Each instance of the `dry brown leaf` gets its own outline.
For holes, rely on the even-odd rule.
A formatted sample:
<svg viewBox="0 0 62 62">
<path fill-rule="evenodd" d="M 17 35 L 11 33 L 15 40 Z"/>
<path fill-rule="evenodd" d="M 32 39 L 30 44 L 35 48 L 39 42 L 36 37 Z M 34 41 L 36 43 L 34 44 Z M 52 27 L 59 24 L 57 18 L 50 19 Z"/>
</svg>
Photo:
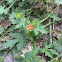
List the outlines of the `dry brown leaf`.
<svg viewBox="0 0 62 62">
<path fill-rule="evenodd" d="M 39 42 L 36 42 L 36 46 L 39 46 Z"/>
<path fill-rule="evenodd" d="M 10 27 L 11 23 L 9 20 L 5 21 L 1 20 L 3 21 L 0 21 L 0 26 L 3 26 L 5 29 L 6 30 L 9 25 Z"/>
<path fill-rule="evenodd" d="M 62 56 L 60 60 L 61 62 L 62 60 Z"/>
<path fill-rule="evenodd" d="M 9 36 L 5 36 L 5 38 L 1 36 L 0 37 L 0 41 L 4 41 L 4 42 L 8 40 L 10 37 Z"/>
<path fill-rule="evenodd" d="M 52 12 L 53 8 L 50 6 L 48 6 L 48 12 Z"/>
<path fill-rule="evenodd" d="M 45 58 L 42 56 L 42 62 L 47 62 Z"/>
<path fill-rule="evenodd" d="M 62 32 L 62 25 L 58 26 L 60 27 L 56 27 L 57 31 L 58 31 Z"/>
<path fill-rule="evenodd" d="M 60 4 L 55 2 L 53 2 L 55 5 L 60 6 Z"/>
<path fill-rule="evenodd" d="M 28 42 L 26 48 L 29 50 L 27 51 L 32 51 L 33 47 L 33 45 L 32 47 L 30 42 Z"/>
<path fill-rule="evenodd" d="M 1 44 L 0 48 L 3 48 L 3 45 L 5 42 L 6 41 L 10 38 L 9 36 L 5 36 L 5 38 L 1 36 L 0 37 L 0 44 Z"/>
<path fill-rule="evenodd" d="M 54 32 L 53 35 L 55 37 L 59 40 L 61 39 L 62 35 L 62 25 L 58 25 L 60 26 L 56 27 Z"/>
<path fill-rule="evenodd" d="M 39 42 L 39 45 L 42 46 L 43 46 L 43 42 Z"/>
<path fill-rule="evenodd" d="M 22 48 L 21 50 L 24 55 L 27 51 L 27 48 Z"/>
<path fill-rule="evenodd" d="M 43 1 L 38 2 L 40 1 L 38 1 L 35 6 L 35 8 L 40 8 L 41 12 L 44 8 L 44 4 Z"/>
<path fill-rule="evenodd" d="M 32 51 L 33 47 L 32 45 L 31 47 L 31 43 L 27 43 L 26 47 L 21 48 L 21 50 L 23 54 L 19 55 L 23 57 L 25 56 L 23 55 L 27 52 Z"/>
<path fill-rule="evenodd" d="M 57 6 L 54 11 L 55 14 L 58 14 L 59 10 L 59 6 Z"/>
</svg>

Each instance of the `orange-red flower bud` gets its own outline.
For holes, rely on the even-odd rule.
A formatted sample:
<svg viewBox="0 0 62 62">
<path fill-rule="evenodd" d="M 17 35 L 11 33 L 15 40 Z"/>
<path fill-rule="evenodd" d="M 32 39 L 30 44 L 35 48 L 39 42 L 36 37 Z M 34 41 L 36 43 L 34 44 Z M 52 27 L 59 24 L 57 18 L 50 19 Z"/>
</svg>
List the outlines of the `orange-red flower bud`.
<svg viewBox="0 0 62 62">
<path fill-rule="evenodd" d="M 27 27 L 28 30 L 32 30 L 33 28 L 33 26 L 29 24 Z"/>
</svg>

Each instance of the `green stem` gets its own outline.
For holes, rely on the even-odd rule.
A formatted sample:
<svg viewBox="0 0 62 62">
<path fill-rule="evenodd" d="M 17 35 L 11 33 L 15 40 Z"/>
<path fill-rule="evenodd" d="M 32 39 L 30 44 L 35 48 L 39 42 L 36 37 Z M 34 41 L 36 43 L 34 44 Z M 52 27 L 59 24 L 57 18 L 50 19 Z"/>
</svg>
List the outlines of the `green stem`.
<svg viewBox="0 0 62 62">
<path fill-rule="evenodd" d="M 0 5 L 2 2 L 4 1 L 0 1 Z"/>
<path fill-rule="evenodd" d="M 45 18 L 38 23 L 40 23 L 44 22 L 46 20 L 53 14 L 57 7 L 50 13 L 52 14 L 50 14 Z M 61 19 L 60 18 L 60 20 L 61 20 Z"/>
<path fill-rule="evenodd" d="M 6 38 L 2 33 L 1 36 L 3 36 L 6 40 Z M 5 39 L 0 39 L 0 41 L 5 41 L 3 40 Z M 6 42 L 4 42 L 4 43 L 5 43 Z"/>
<path fill-rule="evenodd" d="M 0 62 L 2 62 L 4 58 L 7 54 L 7 52 L 1 52 L 5 54 L 2 56 L 0 56 Z"/>
<path fill-rule="evenodd" d="M 34 41 L 34 49 L 36 49 L 36 41 Z"/>
<path fill-rule="evenodd" d="M 50 43 L 52 43 L 52 31 L 51 24 L 49 25 L 50 33 Z M 51 23 L 50 17 L 49 19 L 49 23 Z"/>
<path fill-rule="evenodd" d="M 1 36 L 4 36 L 2 37 L 6 38 L 2 33 Z"/>
<path fill-rule="evenodd" d="M 0 41 L 3 41 L 3 39 L 0 39 Z"/>
<path fill-rule="evenodd" d="M 56 60 L 56 58 L 58 58 L 62 56 L 62 54 L 60 54 L 60 55 L 48 62 L 54 62 L 52 61 Z"/>
<path fill-rule="evenodd" d="M 48 15 L 47 17 L 40 21 L 40 23 L 41 23 L 50 17 L 52 13 L 53 14 L 53 12 L 51 12 L 51 13 L 51 14 Z"/>
<path fill-rule="evenodd" d="M 54 22 L 53 24 L 53 33 L 54 31 Z"/>
<path fill-rule="evenodd" d="M 15 0 L 8 8 L 10 9 L 14 4 L 17 0 Z"/>
<path fill-rule="evenodd" d="M 47 10 L 48 13 L 48 4 L 46 4 Z"/>
<path fill-rule="evenodd" d="M 48 26 L 53 23 L 55 22 L 51 22 L 46 25 L 41 28 L 44 28 Z"/>
</svg>

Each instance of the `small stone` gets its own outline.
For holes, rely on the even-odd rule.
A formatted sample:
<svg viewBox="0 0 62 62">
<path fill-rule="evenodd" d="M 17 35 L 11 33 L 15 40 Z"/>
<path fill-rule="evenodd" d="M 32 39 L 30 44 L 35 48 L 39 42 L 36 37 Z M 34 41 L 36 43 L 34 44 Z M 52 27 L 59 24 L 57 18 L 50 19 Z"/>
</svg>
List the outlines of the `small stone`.
<svg viewBox="0 0 62 62">
<path fill-rule="evenodd" d="M 16 61 L 13 57 L 11 52 L 9 52 L 5 57 L 3 61 L 1 62 L 16 62 Z"/>
</svg>

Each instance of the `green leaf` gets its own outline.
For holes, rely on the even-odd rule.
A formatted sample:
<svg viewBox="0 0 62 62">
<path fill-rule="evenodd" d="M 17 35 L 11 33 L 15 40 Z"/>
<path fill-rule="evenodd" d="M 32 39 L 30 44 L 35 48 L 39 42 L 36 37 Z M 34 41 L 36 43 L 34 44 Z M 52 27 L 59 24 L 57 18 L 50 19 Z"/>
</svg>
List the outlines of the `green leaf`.
<svg viewBox="0 0 62 62">
<path fill-rule="evenodd" d="M 4 29 L 1 25 L 0 28 L 0 34 L 4 32 Z"/>
<path fill-rule="evenodd" d="M 6 30 L 5 34 L 7 34 L 9 32 L 13 32 L 15 29 L 15 27 L 16 26 L 12 25 Z"/>
<path fill-rule="evenodd" d="M 45 2 L 49 3 L 52 1 L 48 0 Z"/>
<path fill-rule="evenodd" d="M 2 15 L 4 11 L 4 7 L 0 6 L 0 14 Z"/>
<path fill-rule="evenodd" d="M 22 26 L 25 27 L 25 22 L 26 18 L 21 19 L 20 21 L 16 26 L 16 28 L 21 28 Z"/>
<path fill-rule="evenodd" d="M 31 62 L 30 61 L 30 60 L 32 57 L 32 52 L 27 52 L 25 55 L 25 61 Z"/>
<path fill-rule="evenodd" d="M 16 13 L 15 16 L 16 18 L 21 19 L 23 16 L 23 14 L 21 13 Z"/>
<path fill-rule="evenodd" d="M 46 0 L 42 0 L 40 1 L 46 2 Z"/>
<path fill-rule="evenodd" d="M 49 49 L 50 52 L 54 55 L 54 54 L 57 55 L 59 54 L 53 49 Z M 54 53 L 53 54 L 53 52 L 54 52 Z"/>
<path fill-rule="evenodd" d="M 22 7 L 24 6 L 24 2 L 19 2 L 19 6 Z"/>
<path fill-rule="evenodd" d="M 24 45 L 25 47 L 26 42 L 27 42 L 23 37 L 22 33 L 9 33 L 9 34 L 13 40 L 14 38 L 19 40 L 19 43 L 16 44 L 16 46 L 18 50 L 19 51 Z"/>
<path fill-rule="evenodd" d="M 10 33 L 8 34 L 12 37 L 10 38 L 16 38 L 20 40 L 21 38 L 22 40 L 22 34 L 21 33 L 17 33 L 13 32 L 15 33 Z"/>
<path fill-rule="evenodd" d="M 51 19 L 52 17 L 54 21 L 58 21 L 59 19 L 57 14 L 54 14 L 50 16 Z"/>
<path fill-rule="evenodd" d="M 21 12 L 24 16 L 26 11 L 25 9 L 21 9 Z"/>
<path fill-rule="evenodd" d="M 53 62 L 62 62 L 62 61 L 60 61 L 57 59 L 58 60 L 54 60 Z"/>
<path fill-rule="evenodd" d="M 38 22 L 36 18 L 35 20 L 32 21 L 32 25 L 35 26 L 36 26 Z"/>
<path fill-rule="evenodd" d="M 52 49 L 53 45 L 52 47 L 52 44 L 47 45 L 46 41 L 44 45 L 45 45 L 45 48 L 41 49 L 40 48 L 41 53 L 45 53 L 45 55 L 51 58 L 53 58 L 54 53 L 56 55 L 58 55 L 58 54 L 55 49 Z"/>
<path fill-rule="evenodd" d="M 39 62 L 38 59 L 39 58 L 33 58 L 31 62 Z"/>
<path fill-rule="evenodd" d="M 9 20 L 14 24 L 18 23 L 18 20 L 15 19 L 15 16 L 16 12 L 12 12 L 9 16 Z"/>
<path fill-rule="evenodd" d="M 3 44 L 0 44 L 0 48 L 2 45 Z"/>
<path fill-rule="evenodd" d="M 53 58 L 53 55 L 52 57 L 51 52 L 46 51 L 45 54 L 45 56 L 47 56 L 51 58 Z"/>
<path fill-rule="evenodd" d="M 6 8 L 4 6 L 0 6 L 0 13 L 2 15 L 4 13 L 4 14 L 7 14 L 9 10 L 9 8 Z M 4 9 L 5 8 L 5 9 Z"/>
<path fill-rule="evenodd" d="M 10 50 L 13 46 L 14 48 L 14 46 L 18 41 L 19 43 L 19 39 L 15 39 L 11 40 L 7 40 L 7 41 L 8 42 L 4 43 L 3 48 L 10 48 Z"/>
<path fill-rule="evenodd" d="M 30 4 L 36 1 L 34 0 L 26 0 L 31 3 Z"/>
<path fill-rule="evenodd" d="M 62 0 L 55 0 L 56 3 L 62 4 Z"/>
<path fill-rule="evenodd" d="M 39 47 L 35 47 L 37 48 L 32 50 L 33 56 L 33 57 L 37 56 L 35 55 L 38 54 L 40 49 L 40 46 L 37 46 Z"/>
<path fill-rule="evenodd" d="M 19 51 L 25 44 L 25 42 L 21 40 L 20 41 L 16 46 L 18 50 Z"/>
<path fill-rule="evenodd" d="M 62 40 L 56 40 L 52 43 L 54 44 L 54 48 L 59 52 L 62 51 Z"/>
<path fill-rule="evenodd" d="M 21 28 L 25 23 L 26 22 L 22 21 L 20 23 L 16 25 L 16 28 Z"/>
<path fill-rule="evenodd" d="M 34 32 L 37 36 L 38 34 L 39 33 L 46 34 L 48 32 L 44 29 L 42 29 L 43 26 L 38 24 L 37 25 L 34 29 Z"/>
<path fill-rule="evenodd" d="M 5 8 L 4 13 L 5 14 L 7 14 L 9 10 L 9 8 Z"/>
<path fill-rule="evenodd" d="M 7 2 L 7 4 L 13 3 L 14 0 L 6 0 Z"/>
<path fill-rule="evenodd" d="M 45 44 L 44 42 L 45 48 L 49 49 L 47 48 L 52 48 L 53 46 L 54 45 L 50 43 L 48 46 L 46 41 Z"/>
<path fill-rule="evenodd" d="M 15 14 L 17 13 L 13 12 L 12 12 L 9 17 L 10 20 L 15 18 Z"/>
<path fill-rule="evenodd" d="M 21 50 L 18 51 L 18 50 L 14 48 L 13 50 L 12 48 L 12 54 L 14 58 L 20 59 L 20 55 L 23 54 Z M 15 57 L 15 55 L 16 55 L 16 56 Z"/>
</svg>

